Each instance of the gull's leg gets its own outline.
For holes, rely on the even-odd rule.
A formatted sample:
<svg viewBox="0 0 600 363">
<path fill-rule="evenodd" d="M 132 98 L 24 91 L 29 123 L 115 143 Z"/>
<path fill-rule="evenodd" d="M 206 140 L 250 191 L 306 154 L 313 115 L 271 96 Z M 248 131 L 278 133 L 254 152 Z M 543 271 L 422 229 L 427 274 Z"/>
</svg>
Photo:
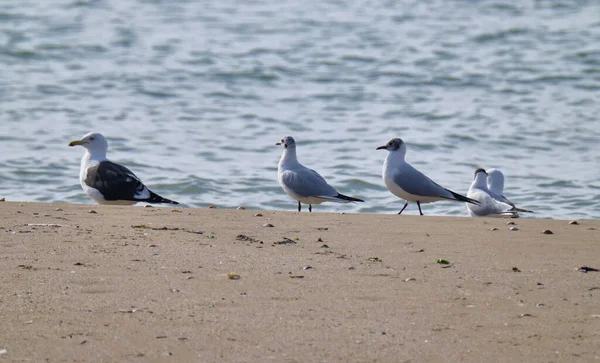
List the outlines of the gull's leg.
<svg viewBox="0 0 600 363">
<path fill-rule="evenodd" d="M 301 204 L 299 200 L 298 202 L 298 212 L 302 211 L 301 210 Z"/>
<path fill-rule="evenodd" d="M 309 204 L 309 212 L 312 212 L 312 206 L 313 205 Z"/>
<path fill-rule="evenodd" d="M 408 201 L 406 201 L 403 207 L 398 214 L 400 215 L 405 209 L 407 207 L 408 203 Z"/>
<path fill-rule="evenodd" d="M 424 215 L 421 210 L 420 203 L 418 200 L 417 203 L 421 217 L 422 216 Z"/>
</svg>

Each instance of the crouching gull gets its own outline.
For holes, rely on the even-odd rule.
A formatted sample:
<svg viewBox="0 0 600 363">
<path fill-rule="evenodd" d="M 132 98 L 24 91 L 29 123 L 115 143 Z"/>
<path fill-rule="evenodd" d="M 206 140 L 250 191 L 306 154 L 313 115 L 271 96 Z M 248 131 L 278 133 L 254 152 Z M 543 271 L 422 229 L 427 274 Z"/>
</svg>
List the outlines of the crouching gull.
<svg viewBox="0 0 600 363">
<path fill-rule="evenodd" d="M 283 148 L 283 152 L 278 167 L 278 180 L 285 193 L 292 198 L 298 201 L 298 212 L 301 212 L 301 203 L 309 204 L 309 212 L 312 212 L 312 204 L 320 204 L 324 202 L 336 202 L 340 203 L 361 202 L 365 202 L 363 200 L 338 193 L 336 189 L 329 185 L 322 176 L 315 171 L 305 167 L 298 162 L 296 154 L 296 142 L 291 136 L 287 136 L 280 140 L 282 141 L 275 143 Z"/>
<path fill-rule="evenodd" d="M 401 214 L 407 206 L 409 202 L 416 202 L 419 209 L 420 215 L 423 215 L 420 204 L 433 202 L 442 200 L 446 200 L 470 203 L 478 205 L 478 201 L 466 197 L 443 187 L 433 181 L 405 161 L 405 157 L 407 149 L 406 145 L 401 138 L 394 138 L 388 141 L 386 145 L 377 147 L 377 150 L 387 150 L 389 153 L 384 161 L 382 175 L 385 184 L 390 192 L 400 198 L 405 200 L 404 206 L 398 214 Z"/>
<path fill-rule="evenodd" d="M 533 213 L 533 211 L 526 209 L 516 207 L 514 203 L 508 199 L 503 195 L 504 185 L 504 176 L 502 172 L 498 169 L 493 168 L 487 170 L 487 184 L 490 194 L 495 200 L 506 203 L 512 206 L 516 211 L 520 212 L 524 212 Z"/>
<path fill-rule="evenodd" d="M 467 205 L 468 212 L 471 217 L 508 217 L 515 218 L 519 216 L 516 207 L 502 201 L 495 199 L 488 188 L 487 183 L 488 173 L 482 168 L 475 169 L 474 179 L 468 192 L 467 196 L 480 202 L 480 205 Z"/>
<path fill-rule="evenodd" d="M 139 202 L 180 204 L 179 203 L 162 197 L 153 192 L 147 187 L 142 182 L 134 173 L 124 166 L 111 162 L 106 158 L 106 154 L 108 147 L 108 142 L 102 134 L 98 133 L 89 133 L 81 139 L 72 141 L 67 146 L 75 146 L 79 145 L 84 147 L 86 151 L 81 161 L 80 174 L 80 182 L 83 189 L 88 196 L 100 204 L 128 205 L 132 205 Z"/>
</svg>

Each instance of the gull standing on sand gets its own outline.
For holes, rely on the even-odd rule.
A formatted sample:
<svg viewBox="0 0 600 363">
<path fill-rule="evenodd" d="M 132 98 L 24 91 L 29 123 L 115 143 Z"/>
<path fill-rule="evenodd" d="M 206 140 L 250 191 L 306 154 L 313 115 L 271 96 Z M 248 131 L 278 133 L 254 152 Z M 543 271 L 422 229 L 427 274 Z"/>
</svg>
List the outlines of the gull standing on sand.
<svg viewBox="0 0 600 363">
<path fill-rule="evenodd" d="M 98 133 L 89 133 L 79 140 L 71 141 L 68 146 L 75 146 L 79 145 L 84 147 L 86 151 L 81 161 L 80 174 L 80 183 L 85 193 L 91 198 L 100 204 L 132 205 L 139 202 L 180 204 L 179 203 L 162 197 L 149 190 L 134 173 L 124 166 L 111 162 L 106 158 L 106 154 L 108 147 L 108 142 L 102 134 Z"/>
<path fill-rule="evenodd" d="M 482 168 L 477 168 L 474 174 L 474 178 L 467 195 L 469 197 L 480 202 L 480 205 L 467 205 L 468 212 L 471 217 L 518 217 L 517 210 L 511 205 L 501 201 L 496 200 L 490 193 L 490 191 L 487 186 L 488 173 Z"/>
<path fill-rule="evenodd" d="M 392 138 L 386 145 L 378 147 L 376 150 L 388 150 L 389 152 L 383 165 L 382 177 L 388 189 L 393 194 L 400 198 L 405 200 L 405 204 L 398 214 L 401 214 L 407 206 L 409 202 L 416 202 L 419 209 L 420 215 L 423 215 L 420 204 L 433 202 L 443 200 L 448 200 L 475 204 L 479 204 L 479 202 L 456 193 L 450 190 L 444 188 L 433 181 L 405 161 L 405 157 L 407 149 L 406 145 L 401 138 Z"/>
<path fill-rule="evenodd" d="M 284 192 L 292 198 L 298 201 L 298 212 L 301 212 L 301 203 L 309 204 L 309 212 L 312 212 L 312 204 L 320 204 L 328 201 L 341 203 L 360 202 L 364 202 L 363 200 L 351 197 L 338 193 L 335 188 L 329 185 L 322 176 L 315 171 L 305 167 L 298 162 L 296 154 L 296 142 L 291 136 L 287 136 L 275 145 L 280 145 L 283 149 L 283 153 L 279 162 L 278 169 L 278 180 Z"/>
<path fill-rule="evenodd" d="M 498 169 L 493 168 L 487 170 L 487 186 L 489 190 L 489 194 L 496 200 L 510 205 L 518 212 L 524 212 L 533 213 L 533 211 L 527 209 L 519 208 L 512 202 L 503 195 L 504 183 L 504 176 L 502 172 Z"/>
</svg>

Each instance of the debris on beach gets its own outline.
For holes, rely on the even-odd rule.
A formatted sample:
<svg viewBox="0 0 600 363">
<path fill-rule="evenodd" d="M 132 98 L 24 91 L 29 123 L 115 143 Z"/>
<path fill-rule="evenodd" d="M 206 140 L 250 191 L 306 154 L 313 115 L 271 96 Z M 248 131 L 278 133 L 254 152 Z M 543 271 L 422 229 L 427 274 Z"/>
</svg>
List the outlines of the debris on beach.
<svg viewBox="0 0 600 363">
<path fill-rule="evenodd" d="M 263 227 L 266 228 L 270 228 L 274 227 L 274 225 L 270 223 L 266 223 L 268 224 L 264 224 Z"/>
<path fill-rule="evenodd" d="M 123 313 L 133 313 L 138 310 L 133 307 L 129 308 L 131 309 L 119 309 L 118 312 Z"/>
<path fill-rule="evenodd" d="M 378 257 L 370 257 L 366 260 L 373 262 L 382 262 L 382 260 Z"/>
<path fill-rule="evenodd" d="M 437 264 L 447 265 L 450 264 L 449 260 L 445 259 L 438 259 L 434 262 Z"/>
<path fill-rule="evenodd" d="M 600 270 L 587 266 L 583 266 L 575 270 L 586 273 L 589 272 L 596 272 L 600 271 Z"/>
<path fill-rule="evenodd" d="M 513 267 L 512 270 L 514 272 L 521 272 L 521 270 L 517 267 Z"/>
<path fill-rule="evenodd" d="M 92 214 L 96 214 L 98 213 L 94 210 L 89 210 L 88 213 Z"/>
<path fill-rule="evenodd" d="M 291 244 L 295 245 L 296 243 L 296 242 L 286 237 L 283 237 L 283 240 L 275 242 L 274 241 L 274 245 L 282 245 Z"/>
<path fill-rule="evenodd" d="M 515 225 L 517 224 L 513 221 L 510 221 L 505 223 L 508 225 Z"/>
<path fill-rule="evenodd" d="M 520 315 L 521 319 L 523 317 L 533 317 L 533 315 L 528 313 L 525 313 Z"/>
<path fill-rule="evenodd" d="M 416 281 L 416 278 L 412 277 L 404 279 L 404 282 L 415 281 Z"/>
<path fill-rule="evenodd" d="M 303 270 L 305 270 L 313 269 L 313 267 L 309 265 L 305 266 L 304 265 Z"/>
<path fill-rule="evenodd" d="M 491 231 L 495 231 L 499 229 L 495 227 L 494 227 L 493 227 L 489 230 Z"/>
<path fill-rule="evenodd" d="M 575 220 L 571 221 L 568 223 L 571 225 L 579 225 L 579 222 Z"/>
<path fill-rule="evenodd" d="M 253 216 L 257 217 L 261 217 L 264 216 L 260 213 L 257 213 Z"/>
<path fill-rule="evenodd" d="M 543 234 L 550 235 L 554 233 L 550 230 L 546 229 L 547 230 L 543 230 L 541 233 Z"/>
<path fill-rule="evenodd" d="M 246 208 L 242 206 L 240 206 L 236 209 L 239 210 L 245 210 Z"/>
<path fill-rule="evenodd" d="M 207 208 L 212 209 L 216 209 L 218 208 L 214 205 L 211 205 Z"/>
<path fill-rule="evenodd" d="M 236 236 L 236 240 L 241 241 L 243 241 L 253 243 L 258 243 L 263 244 L 264 242 L 248 236 L 240 234 L 241 235 Z"/>
<path fill-rule="evenodd" d="M 512 227 L 508 229 L 511 231 L 516 231 L 520 230 L 516 227 Z"/>
<path fill-rule="evenodd" d="M 227 276 L 227 279 L 234 280 L 238 280 L 242 277 L 238 274 L 233 272 L 229 272 L 226 276 Z"/>
<path fill-rule="evenodd" d="M 326 244 L 324 244 L 320 247 L 323 248 L 328 248 L 330 247 Z"/>
</svg>

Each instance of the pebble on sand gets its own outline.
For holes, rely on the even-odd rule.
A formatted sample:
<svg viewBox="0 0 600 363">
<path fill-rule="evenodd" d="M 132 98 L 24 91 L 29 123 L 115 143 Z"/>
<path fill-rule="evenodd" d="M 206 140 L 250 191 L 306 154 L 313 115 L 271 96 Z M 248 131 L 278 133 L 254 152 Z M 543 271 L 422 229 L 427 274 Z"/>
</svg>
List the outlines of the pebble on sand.
<svg viewBox="0 0 600 363">
<path fill-rule="evenodd" d="M 550 235 L 554 233 L 550 230 L 546 229 L 547 230 L 543 230 L 541 233 L 543 234 Z"/>
</svg>

